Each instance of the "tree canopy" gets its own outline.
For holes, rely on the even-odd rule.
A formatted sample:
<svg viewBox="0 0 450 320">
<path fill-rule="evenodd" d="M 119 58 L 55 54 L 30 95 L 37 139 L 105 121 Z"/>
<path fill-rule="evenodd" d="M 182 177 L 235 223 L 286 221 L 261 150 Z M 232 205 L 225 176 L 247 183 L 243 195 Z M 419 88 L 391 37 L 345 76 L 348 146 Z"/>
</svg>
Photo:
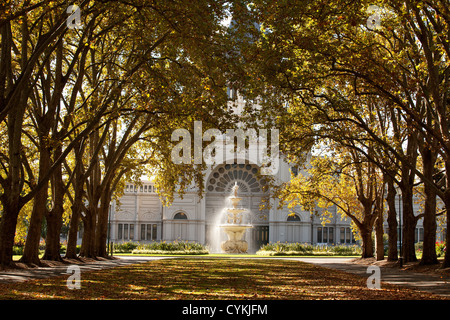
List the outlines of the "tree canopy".
<svg viewBox="0 0 450 320">
<path fill-rule="evenodd" d="M 422 218 L 425 232 L 422 263 L 437 263 L 435 248 L 437 217 L 444 214 L 448 228 L 450 221 L 450 153 L 449 94 L 450 12 L 446 1 L 380 1 L 375 5 L 365 1 L 245 1 L 151 1 L 135 0 L 70 2 L 29 0 L 23 2 L 3 1 L 0 7 L 0 132 L 4 138 L 0 140 L 0 265 L 11 265 L 14 242 L 26 234 L 23 262 L 39 264 L 38 250 L 44 223 L 46 243 L 45 259 L 59 260 L 59 234 L 63 224 L 68 230 L 69 238 L 66 257 L 76 256 L 76 236 L 81 221 L 84 228 L 81 255 L 105 257 L 108 209 L 112 199 L 120 197 L 126 180 L 138 183 L 142 175 L 155 177 L 156 187 L 165 204 L 171 203 L 175 192 L 183 193 L 193 181 L 202 195 L 205 163 L 176 164 L 171 160 L 172 134 L 178 128 L 193 129 L 195 121 L 202 121 L 203 130 L 229 128 L 240 122 L 251 128 L 279 128 L 280 150 L 286 160 L 301 169 L 301 174 L 284 184 L 273 183 L 272 195 L 289 207 L 301 206 L 313 212 L 315 207 L 337 206 L 339 212 L 351 219 L 363 242 L 363 256 L 373 256 L 371 232 L 376 231 L 376 256 L 382 258 L 383 220 L 387 219 L 389 230 L 389 259 L 397 259 L 397 225 L 395 197 L 401 195 L 403 212 L 402 249 L 405 261 L 415 261 L 414 232 L 418 219 Z M 237 90 L 247 103 L 239 118 L 228 105 L 227 88 Z M 413 197 L 418 194 L 423 198 L 423 213 L 413 211 Z M 450 255 L 447 251 L 444 266 L 450 266 Z M 222 22 L 232 16 L 232 22 L 229 27 Z"/>
<path fill-rule="evenodd" d="M 436 239 L 436 196 L 443 202 L 449 213 L 450 194 L 448 174 L 450 166 L 448 151 L 449 135 L 449 10 L 445 1 L 383 1 L 374 6 L 365 1 L 339 1 L 299 1 L 292 3 L 281 1 L 254 1 L 247 3 L 245 13 L 260 24 L 258 31 L 242 24 L 243 32 L 252 33 L 254 41 L 242 44 L 250 81 L 241 89 L 248 97 L 263 96 L 260 117 L 272 121 L 282 129 L 280 147 L 288 159 L 301 166 L 308 154 L 328 150 L 326 157 L 345 157 L 346 152 L 358 153 L 351 163 L 371 163 L 386 182 L 394 183 L 402 195 L 403 213 L 403 254 L 406 261 L 415 261 L 414 230 L 419 217 L 413 212 L 413 194 L 417 185 L 423 185 L 425 195 L 424 226 L 429 232 L 425 240 L 423 262 L 436 263 L 434 244 Z M 299 185 L 294 181 L 285 187 L 295 189 L 285 193 L 291 195 Z M 355 179 L 353 195 L 358 198 L 358 183 Z M 396 229 L 393 222 L 389 230 L 391 235 Z M 395 217 L 392 204 L 388 212 Z M 450 265 L 448 254 L 444 265 Z M 334 188 L 345 180 L 337 180 Z M 372 174 L 367 179 L 376 179 Z M 377 201 L 371 202 L 374 209 Z M 340 172 L 341 179 L 347 177 Z"/>
<path fill-rule="evenodd" d="M 195 119 L 202 119 L 205 127 L 220 128 L 232 119 L 226 107 L 226 79 L 227 53 L 226 27 L 221 23 L 229 13 L 226 1 L 175 2 L 127 1 L 81 1 L 78 6 L 80 21 L 74 24 L 73 8 L 65 1 L 27 1 L 18 5 L 12 1 L 3 4 L 0 16 L 1 43 L 0 60 L 0 129 L 4 138 L 1 143 L 0 199 L 2 212 L 0 228 L 0 263 L 5 266 L 11 263 L 15 232 L 20 212 L 27 211 L 20 219 L 28 225 L 23 262 L 39 263 L 38 252 L 42 221 L 47 222 L 45 259 L 59 259 L 59 236 L 64 216 L 70 207 L 69 253 L 74 254 L 74 239 L 81 218 L 85 229 L 81 254 L 88 256 L 105 256 L 106 219 L 110 201 L 123 185 L 123 180 L 144 174 L 156 176 L 161 195 L 170 201 L 174 190 L 183 191 L 194 179 L 201 181 L 202 166 L 175 166 L 168 156 L 172 147 L 170 136 L 172 131 L 181 127 L 192 127 Z"/>
</svg>

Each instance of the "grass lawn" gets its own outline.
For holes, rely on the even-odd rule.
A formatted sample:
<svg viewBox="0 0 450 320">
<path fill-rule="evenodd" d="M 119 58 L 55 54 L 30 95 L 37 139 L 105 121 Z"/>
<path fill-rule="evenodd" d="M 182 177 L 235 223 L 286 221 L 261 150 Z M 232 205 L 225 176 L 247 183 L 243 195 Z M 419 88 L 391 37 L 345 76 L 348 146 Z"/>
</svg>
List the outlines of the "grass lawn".
<svg viewBox="0 0 450 320">
<path fill-rule="evenodd" d="M 144 254 L 122 253 L 115 253 L 114 256 L 150 256 L 165 257 L 169 256 L 186 257 L 193 257 L 216 258 L 221 258 L 219 257 L 228 258 L 260 258 L 264 259 L 271 258 L 286 258 L 297 257 L 306 258 L 311 257 L 318 258 L 322 257 L 327 258 L 357 258 L 361 255 L 286 255 L 268 256 L 253 254 L 240 254 L 218 253 L 211 253 L 203 255 L 195 254 L 169 254 L 171 253 L 163 254 Z"/>
<path fill-rule="evenodd" d="M 177 258 L 179 259 L 167 259 L 97 271 L 81 272 L 81 289 L 69 290 L 66 285 L 67 276 L 36 280 L 11 284 L 0 284 L 0 299 L 253 299 L 422 299 L 440 299 L 441 297 L 405 288 L 382 283 L 380 290 L 371 290 L 366 288 L 366 278 L 297 261 L 265 259 Z"/>
</svg>

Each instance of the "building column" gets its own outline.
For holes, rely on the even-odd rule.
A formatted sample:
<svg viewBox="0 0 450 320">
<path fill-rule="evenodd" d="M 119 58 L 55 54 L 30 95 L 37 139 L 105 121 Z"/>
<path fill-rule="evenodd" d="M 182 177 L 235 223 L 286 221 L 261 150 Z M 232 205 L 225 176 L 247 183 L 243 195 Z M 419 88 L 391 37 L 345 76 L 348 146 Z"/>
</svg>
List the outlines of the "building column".
<svg viewBox="0 0 450 320">
<path fill-rule="evenodd" d="M 133 237 L 134 241 L 140 240 L 138 238 L 138 216 L 140 208 L 140 202 L 139 187 L 135 196 L 135 207 L 134 218 L 134 222 L 133 220 L 134 226 Z"/>
<path fill-rule="evenodd" d="M 270 198 L 270 203 L 271 207 L 269 211 L 269 242 L 274 242 L 278 241 L 279 235 L 278 224 L 272 223 L 276 221 L 277 221 L 276 212 L 276 205 L 279 203 L 273 203 L 279 201 L 274 199 Z M 277 233 L 277 237 L 275 237 L 275 233 Z M 277 230 L 275 230 L 275 225 L 276 227 Z"/>
<path fill-rule="evenodd" d="M 197 228 L 199 232 L 199 234 L 198 238 L 200 243 L 204 245 L 206 244 L 206 192 L 201 199 L 199 205 L 196 207 L 200 210 L 199 214 L 200 222 L 198 222 Z"/>
</svg>

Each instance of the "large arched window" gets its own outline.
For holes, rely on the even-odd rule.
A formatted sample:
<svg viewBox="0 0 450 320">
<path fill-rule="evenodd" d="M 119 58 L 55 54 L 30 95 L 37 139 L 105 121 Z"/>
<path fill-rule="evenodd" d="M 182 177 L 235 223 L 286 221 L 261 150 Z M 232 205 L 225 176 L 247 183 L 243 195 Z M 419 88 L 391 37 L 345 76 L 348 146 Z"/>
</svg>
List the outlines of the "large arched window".
<svg viewBox="0 0 450 320">
<path fill-rule="evenodd" d="M 301 222 L 300 216 L 297 214 L 289 214 L 286 220 L 287 222 L 285 226 L 286 237 L 286 241 L 289 242 L 295 243 L 296 242 L 301 242 L 302 238 L 300 220 Z"/>
<path fill-rule="evenodd" d="M 294 215 L 288 215 L 287 220 L 289 222 L 299 222 L 301 221 L 299 216 L 296 214 Z"/>
<path fill-rule="evenodd" d="M 174 219 L 179 220 L 187 220 L 187 218 L 186 214 L 182 212 L 179 212 L 174 215 Z"/>
<path fill-rule="evenodd" d="M 258 166 L 251 164 L 227 164 L 216 167 L 210 176 L 208 181 L 207 190 L 209 192 L 222 192 L 229 193 L 236 182 L 239 186 L 239 193 L 255 192 L 258 193 L 267 191 L 267 182 L 264 178 L 258 179 L 257 172 L 258 174 Z"/>
</svg>

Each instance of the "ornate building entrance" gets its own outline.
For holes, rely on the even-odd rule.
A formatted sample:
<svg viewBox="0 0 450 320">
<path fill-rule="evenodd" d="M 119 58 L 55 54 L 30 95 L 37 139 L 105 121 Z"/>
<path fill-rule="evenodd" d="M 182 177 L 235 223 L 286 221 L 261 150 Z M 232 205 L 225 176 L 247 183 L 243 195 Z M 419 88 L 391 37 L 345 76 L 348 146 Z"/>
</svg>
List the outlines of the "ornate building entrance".
<svg viewBox="0 0 450 320">
<path fill-rule="evenodd" d="M 258 166 L 251 164 L 223 164 L 218 166 L 212 171 L 207 179 L 205 201 L 205 229 L 206 243 L 212 251 L 219 251 L 220 242 L 225 235 L 219 235 L 220 231 L 216 226 L 220 223 L 221 212 L 228 206 L 227 199 L 231 193 L 232 188 L 236 181 L 239 186 L 239 195 L 242 199 L 240 203 L 241 207 L 248 210 L 245 218 L 245 223 L 249 223 L 254 226 L 248 234 L 246 241 L 249 243 L 249 252 L 254 252 L 263 244 L 268 242 L 269 238 L 269 215 L 268 210 L 260 210 L 261 200 L 268 195 L 267 184 L 266 180 L 257 176 L 258 170 Z"/>
</svg>

